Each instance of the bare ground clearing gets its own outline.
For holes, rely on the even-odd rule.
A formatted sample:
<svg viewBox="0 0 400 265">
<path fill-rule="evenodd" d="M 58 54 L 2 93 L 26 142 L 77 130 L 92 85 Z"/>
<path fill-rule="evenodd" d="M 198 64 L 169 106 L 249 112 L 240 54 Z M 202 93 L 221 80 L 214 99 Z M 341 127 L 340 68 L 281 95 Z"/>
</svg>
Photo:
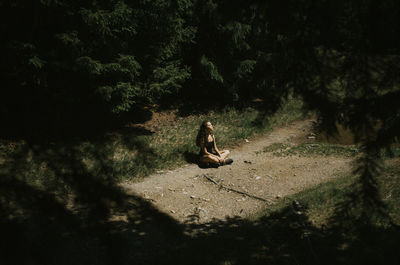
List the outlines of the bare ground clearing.
<svg viewBox="0 0 400 265">
<path fill-rule="evenodd" d="M 231 156 L 235 162 L 231 165 L 218 168 L 202 169 L 192 164 L 172 171 L 160 172 L 147 178 L 140 182 L 127 182 L 120 184 L 128 193 L 134 194 L 152 202 L 156 208 L 182 223 L 207 223 L 212 221 L 235 217 L 245 217 L 259 211 L 283 197 L 296 193 L 304 189 L 329 180 L 351 169 L 352 158 L 315 156 L 310 157 L 290 156 L 277 157 L 267 152 L 263 152 L 264 148 L 274 143 L 284 143 L 292 145 L 300 144 L 309 141 L 308 137 L 312 130 L 313 120 L 301 120 L 277 128 L 269 134 L 254 139 L 231 151 Z M 247 196 L 242 193 L 252 195 Z"/>
</svg>

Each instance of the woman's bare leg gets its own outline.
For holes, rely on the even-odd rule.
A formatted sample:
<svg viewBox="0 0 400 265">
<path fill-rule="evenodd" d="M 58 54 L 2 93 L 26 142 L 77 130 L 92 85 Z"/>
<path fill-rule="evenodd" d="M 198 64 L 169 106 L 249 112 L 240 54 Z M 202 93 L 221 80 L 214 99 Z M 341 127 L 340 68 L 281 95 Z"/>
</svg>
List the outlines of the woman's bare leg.
<svg viewBox="0 0 400 265">
<path fill-rule="evenodd" d="M 221 158 L 225 159 L 227 157 L 229 157 L 227 156 L 231 153 L 230 152 L 229 150 L 223 150 L 219 153 L 221 154 Z"/>
<path fill-rule="evenodd" d="M 219 159 L 217 157 L 209 155 L 205 155 L 200 158 L 200 162 L 205 163 L 210 163 L 217 164 L 219 163 Z"/>
<path fill-rule="evenodd" d="M 220 152 L 221 156 L 220 158 L 214 155 L 205 155 L 200 158 L 200 162 L 203 163 L 221 164 L 223 164 L 226 157 L 230 154 L 229 150 L 224 150 Z"/>
</svg>

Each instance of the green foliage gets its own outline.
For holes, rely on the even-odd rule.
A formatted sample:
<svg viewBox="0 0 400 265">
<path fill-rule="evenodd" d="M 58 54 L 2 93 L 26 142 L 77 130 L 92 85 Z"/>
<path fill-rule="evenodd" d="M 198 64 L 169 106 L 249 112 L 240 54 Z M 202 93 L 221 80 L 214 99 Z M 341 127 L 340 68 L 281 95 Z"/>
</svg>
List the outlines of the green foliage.
<svg viewBox="0 0 400 265">
<path fill-rule="evenodd" d="M 178 66 L 176 62 L 172 62 L 164 67 L 158 67 L 153 70 L 153 81 L 150 85 L 148 90 L 144 92 L 151 102 L 155 102 L 159 99 L 166 95 L 172 95 L 170 94 L 176 95 L 179 91 L 182 86 L 183 82 L 190 77 L 190 72 L 188 68 L 182 68 Z"/>
<path fill-rule="evenodd" d="M 200 61 L 200 65 L 202 66 L 204 70 L 203 70 L 206 77 L 207 78 L 211 80 L 213 80 L 219 83 L 223 83 L 223 77 L 218 73 L 218 69 L 214 63 L 204 56 L 202 56 Z"/>
<path fill-rule="evenodd" d="M 100 75 L 102 67 L 101 63 L 98 61 L 94 60 L 88 56 L 84 56 L 76 59 L 76 65 L 78 69 L 77 70 L 81 72 L 85 71 L 86 72 L 89 74 L 94 75 Z"/>
<path fill-rule="evenodd" d="M 237 69 L 235 74 L 238 79 L 242 79 L 250 77 L 254 70 L 255 66 L 257 62 L 254 60 L 245 60 L 240 62 Z"/>
<path fill-rule="evenodd" d="M 61 0 L 30 3 L 22 1 L 12 4 L 4 4 L 4 26 L 2 32 L 6 39 L 3 45 L 5 76 L 7 85 L 5 96 L 12 95 L 11 89 L 21 86 L 38 86 L 42 96 L 52 96 L 51 88 L 56 87 L 60 105 L 76 102 L 78 108 L 96 99 L 100 109 L 105 100 L 96 96 L 99 88 L 128 82 L 139 90 L 122 101 L 118 94 L 116 100 L 107 100 L 107 109 L 129 111 L 138 102 L 158 103 L 169 97 L 181 98 L 183 102 L 191 101 L 204 105 L 211 91 L 218 104 L 244 103 L 255 98 L 262 98 L 267 111 L 276 111 L 291 89 L 304 98 L 309 108 L 318 109 L 324 121 L 331 123 L 340 113 L 354 121 L 363 113 L 378 119 L 396 112 L 396 107 L 390 111 L 378 110 L 379 103 L 374 107 L 369 99 L 378 98 L 397 97 L 396 89 L 398 82 L 396 75 L 396 28 L 390 27 L 390 23 L 396 24 L 396 6 L 392 0 L 376 8 L 371 1 L 366 1 L 360 9 L 358 4 L 347 1 L 339 1 L 328 8 L 328 2 L 311 3 L 268 1 L 264 3 L 220 0 L 210 1 L 179 0 L 175 1 L 118 1 L 104 2 L 86 0 L 80 3 Z M 129 73 L 117 66 L 121 53 L 132 61 Z M 84 87 L 74 91 L 71 87 Z M 370 14 L 373 20 L 365 19 Z M 11 110 L 11 104 L 4 107 Z"/>
<path fill-rule="evenodd" d="M 304 100 L 304 108 L 317 113 L 320 127 L 333 134 L 338 123 L 355 134 L 355 143 L 364 145 L 361 151 L 370 157 L 379 158 L 382 149 L 389 149 L 400 137 L 400 81 L 398 61 L 400 57 L 399 11 L 400 6 L 393 0 L 380 4 L 373 0 L 353 1 L 345 0 L 332 2 L 327 0 L 316 2 L 287 0 L 249 1 L 208 0 L 104 1 L 85 0 L 80 2 L 58 0 L 54 1 L 7 1 L 2 3 L 0 35 L 5 39 L 0 45 L 2 59 L 0 65 L 3 88 L 0 93 L 1 116 L 6 126 L 24 134 L 34 131 L 39 135 L 48 130 L 57 133 L 70 126 L 71 131 L 84 125 L 91 128 L 105 117 L 115 121 L 126 113 L 131 113 L 144 103 L 163 104 L 167 107 L 187 106 L 190 110 L 222 109 L 226 106 L 246 107 L 251 101 L 257 99 L 264 114 L 268 115 L 279 110 L 291 93 Z M 360 160 L 370 172 L 371 179 L 378 174 L 366 160 Z M 330 147 L 323 149 L 327 152 L 341 152 Z M 274 121 L 261 119 L 265 125 Z M 304 153 L 316 149 L 308 146 Z"/>
<path fill-rule="evenodd" d="M 317 112 L 319 125 L 329 133 L 334 133 L 338 123 L 353 133 L 360 149 L 350 150 L 328 145 L 318 146 L 305 145 L 291 150 L 297 154 L 360 154 L 358 173 L 359 181 L 341 208 L 355 210 L 356 216 L 344 211 L 339 214 L 374 223 L 374 219 L 367 212 L 380 213 L 369 209 L 383 209 L 378 191 L 382 150 L 390 151 L 400 138 L 400 49 L 400 7 L 397 0 L 389 0 L 382 3 L 374 0 L 303 1 L 287 0 L 248 1 L 230 0 L 166 0 L 108 1 L 86 0 L 81 1 L 59 0 L 23 1 L 0 1 L 1 62 L 0 119 L 3 137 L 31 139 L 51 134 L 59 136 L 89 128 L 96 133 L 96 126 L 111 118 L 111 124 L 119 123 L 123 113 L 133 114 L 144 103 L 165 103 L 166 107 L 187 106 L 191 112 L 201 110 L 213 117 L 211 110 L 221 110 L 225 106 L 246 107 L 247 103 L 257 98 L 262 114 L 257 119 L 250 114 L 253 124 L 233 118 L 226 125 L 215 116 L 220 129 L 231 128 L 233 122 L 240 125 L 234 133 L 218 141 L 222 144 L 233 138 L 241 138 L 262 131 L 255 123 L 268 127 L 300 116 L 304 113 L 297 108 L 287 107 L 288 112 L 280 112 L 291 92 L 303 99 L 305 109 Z M 58 158 L 45 148 L 36 151 L 36 155 L 48 151 L 57 172 L 64 177 L 56 186 L 71 185 L 71 178 L 78 176 L 79 180 L 73 188 L 79 190 L 83 187 L 81 181 L 99 174 L 110 183 L 114 173 L 127 174 L 132 167 L 135 174 L 149 174 L 153 169 L 152 160 L 157 168 L 162 164 L 172 165 L 177 153 L 194 150 L 189 143 L 178 147 L 165 144 L 159 161 L 147 139 L 142 139 L 130 145 L 144 151 L 133 160 L 122 151 L 123 159 L 117 162 L 109 158 L 112 148 L 108 146 L 101 154 L 94 148 L 90 149 L 90 157 L 99 159 L 102 163 L 93 163 L 90 174 L 81 176 L 79 172 L 87 172 L 80 153 L 75 150 L 57 150 Z M 21 172 L 29 172 L 33 179 L 47 167 L 40 157 L 27 166 L 31 153 L 27 152 L 15 165 L 12 183 L 1 191 L 22 200 L 28 190 L 35 199 L 39 190 L 32 189 Z M 76 170 L 65 171 L 56 160 L 67 161 L 72 157 Z M 179 139 L 169 130 L 167 142 L 174 143 Z M 178 133 L 190 138 L 195 131 L 185 131 L 183 126 Z M 58 174 L 49 175 L 49 179 L 57 180 Z M 398 154 L 398 149 L 393 149 L 388 155 Z M 180 157 L 177 163 L 184 163 L 184 158 Z"/>
<path fill-rule="evenodd" d="M 42 60 L 36 56 L 33 57 L 29 59 L 29 64 L 30 64 L 34 67 L 38 69 L 40 69 L 44 66 L 45 62 L 46 61 Z"/>
<path fill-rule="evenodd" d="M 76 116 L 83 112 L 88 113 L 86 109 L 91 105 L 91 113 L 101 113 L 116 114 L 130 111 L 138 101 L 156 102 L 165 95 L 176 94 L 190 75 L 189 67 L 183 64 L 181 53 L 182 45 L 192 42 L 195 30 L 186 21 L 192 2 L 187 0 L 173 1 L 113 1 L 109 2 L 88 0 L 78 3 L 65 0 L 56 1 L 26 2 L 22 1 L 12 4 L 4 4 L 1 33 L 6 38 L 2 46 L 2 52 L 6 58 L 1 62 L 2 74 L 6 84 L 2 94 L 2 113 L 16 113 L 14 119 L 21 119 L 24 115 L 33 122 L 46 111 L 48 120 L 55 120 L 59 117 Z M 22 98 L 14 93 L 22 87 Z M 32 99 L 32 87 L 37 87 Z M 27 128 L 33 124 L 24 124 Z"/>
<path fill-rule="evenodd" d="M 317 155 L 330 156 L 338 156 L 353 157 L 360 154 L 360 150 L 355 146 L 347 146 L 331 144 L 321 143 L 305 143 L 300 145 L 292 146 L 286 144 L 280 143 L 275 143 L 271 145 L 264 148 L 263 152 L 273 152 L 274 155 L 279 156 L 297 155 L 302 156 L 313 156 Z"/>
<path fill-rule="evenodd" d="M 138 93 L 139 89 L 133 86 L 129 83 L 124 83 L 120 82 L 113 86 L 103 86 L 98 88 L 98 92 L 101 96 L 110 106 L 112 113 L 119 113 L 128 111 L 135 102 L 134 99 Z"/>
</svg>

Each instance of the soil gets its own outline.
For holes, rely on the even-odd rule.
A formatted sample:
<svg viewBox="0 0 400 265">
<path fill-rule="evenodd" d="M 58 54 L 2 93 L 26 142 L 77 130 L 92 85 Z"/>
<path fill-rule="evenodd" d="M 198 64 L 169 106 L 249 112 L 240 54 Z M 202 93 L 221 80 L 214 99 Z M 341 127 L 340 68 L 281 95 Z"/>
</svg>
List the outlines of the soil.
<svg viewBox="0 0 400 265">
<path fill-rule="evenodd" d="M 126 182 L 121 184 L 128 193 L 140 196 L 151 202 L 156 208 L 182 223 L 207 223 L 213 221 L 236 217 L 245 218 L 265 208 L 286 196 L 296 193 L 313 186 L 330 180 L 342 174 L 351 170 L 351 162 L 353 158 L 328 156 L 286 156 L 278 157 L 269 152 L 263 152 L 264 148 L 274 143 L 283 143 L 291 145 L 295 145 L 314 140 L 312 136 L 313 120 L 300 120 L 277 128 L 270 133 L 253 139 L 243 139 L 243 144 L 231 151 L 230 157 L 234 160 L 233 164 L 219 167 L 203 169 L 194 164 L 187 165 L 178 169 L 167 171 L 161 171 L 139 182 Z"/>
</svg>

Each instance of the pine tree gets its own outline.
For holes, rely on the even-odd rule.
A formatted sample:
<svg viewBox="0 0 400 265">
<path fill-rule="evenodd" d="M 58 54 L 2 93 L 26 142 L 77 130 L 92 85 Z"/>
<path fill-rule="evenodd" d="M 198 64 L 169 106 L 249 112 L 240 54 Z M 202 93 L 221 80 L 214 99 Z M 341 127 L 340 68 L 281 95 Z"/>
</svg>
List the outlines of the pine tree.
<svg viewBox="0 0 400 265">
<path fill-rule="evenodd" d="M 182 63 L 181 53 L 182 45 L 191 41 L 195 29 L 187 25 L 184 18 L 191 6 L 191 0 L 163 1 L 96 1 L 92 0 L 80 1 L 59 0 L 57 1 L 8 1 L 1 4 L 2 15 L 2 25 L 1 32 L 5 40 L 0 46 L 4 59 L 1 63 L 1 72 L 4 88 L 1 93 L 2 107 L 0 114 L 12 126 L 20 125 L 27 130 L 33 126 L 40 128 L 55 123 L 64 126 L 72 121 L 97 123 L 106 117 L 129 111 L 140 101 L 155 102 L 165 95 L 175 93 L 180 89 L 181 85 L 190 75 L 190 69 Z"/>
</svg>

